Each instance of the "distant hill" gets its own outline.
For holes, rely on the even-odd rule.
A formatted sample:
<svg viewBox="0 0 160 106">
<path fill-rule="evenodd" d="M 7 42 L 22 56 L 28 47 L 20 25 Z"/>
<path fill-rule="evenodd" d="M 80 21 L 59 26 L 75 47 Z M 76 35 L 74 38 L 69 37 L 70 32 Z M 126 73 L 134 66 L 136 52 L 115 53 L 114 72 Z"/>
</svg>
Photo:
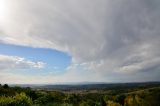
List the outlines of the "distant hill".
<svg viewBox="0 0 160 106">
<path fill-rule="evenodd" d="M 51 84 L 47 85 L 39 84 L 24 84 L 10 85 L 13 86 L 28 87 L 33 88 L 31 89 L 47 90 L 65 90 L 63 91 L 70 90 L 98 90 L 96 89 L 100 90 L 104 90 L 103 89 L 107 90 L 112 89 L 118 89 L 116 88 L 122 89 L 135 88 L 140 87 L 138 88 L 143 88 L 152 86 L 156 86 L 155 87 L 160 85 L 160 82 L 143 82 L 127 83 L 111 83 L 97 82 L 99 83 L 95 82 L 82 82 L 82 83 L 62 84 Z"/>
</svg>

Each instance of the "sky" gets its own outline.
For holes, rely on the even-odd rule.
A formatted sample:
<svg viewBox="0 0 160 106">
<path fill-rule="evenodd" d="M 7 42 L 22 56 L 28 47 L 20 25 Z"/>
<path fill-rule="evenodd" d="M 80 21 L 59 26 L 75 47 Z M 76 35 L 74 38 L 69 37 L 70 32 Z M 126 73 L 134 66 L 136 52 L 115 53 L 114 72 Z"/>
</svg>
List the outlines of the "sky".
<svg viewBox="0 0 160 106">
<path fill-rule="evenodd" d="M 0 83 L 19 84 L 49 84 L 66 83 L 89 82 L 137 82 L 156 81 L 160 81 L 160 0 L 0 0 Z"/>
</svg>

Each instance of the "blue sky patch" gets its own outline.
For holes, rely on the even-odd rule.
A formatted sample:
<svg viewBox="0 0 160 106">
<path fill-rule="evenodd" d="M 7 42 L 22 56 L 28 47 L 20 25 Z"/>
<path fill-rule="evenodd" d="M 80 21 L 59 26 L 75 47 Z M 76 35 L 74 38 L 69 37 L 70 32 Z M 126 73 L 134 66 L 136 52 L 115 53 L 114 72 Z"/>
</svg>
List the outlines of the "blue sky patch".
<svg viewBox="0 0 160 106">
<path fill-rule="evenodd" d="M 71 61 L 71 57 L 67 54 L 63 52 L 58 51 L 53 49 L 35 48 L 27 47 L 23 46 L 19 46 L 6 44 L 0 44 L 0 54 L 4 55 L 15 56 L 21 57 L 34 62 L 38 61 L 42 61 L 42 62 L 46 63 L 46 67 L 43 69 L 39 69 L 42 71 L 39 73 L 47 73 L 52 72 L 59 73 L 63 73 L 67 67 L 68 66 L 70 65 Z M 32 74 L 37 72 L 32 71 Z M 31 71 L 26 71 L 29 72 Z"/>
</svg>

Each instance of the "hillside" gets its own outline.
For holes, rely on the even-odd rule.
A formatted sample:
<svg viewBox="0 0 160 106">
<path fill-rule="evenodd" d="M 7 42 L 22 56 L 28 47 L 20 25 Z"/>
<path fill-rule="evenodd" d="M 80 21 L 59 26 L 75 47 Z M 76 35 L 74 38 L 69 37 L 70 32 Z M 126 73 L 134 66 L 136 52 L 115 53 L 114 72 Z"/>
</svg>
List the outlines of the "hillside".
<svg viewBox="0 0 160 106">
<path fill-rule="evenodd" d="M 160 106 L 160 84 L 158 83 L 129 83 L 127 84 L 105 84 L 83 85 L 63 85 L 63 88 L 64 89 L 60 89 L 53 87 L 55 85 L 50 85 L 48 86 L 50 89 L 44 87 L 42 90 L 42 85 L 39 89 L 39 87 L 32 89 L 28 87 L 23 88 L 21 87 L 10 87 L 6 84 L 0 86 L 0 106 Z M 58 87 L 61 88 L 62 86 L 62 85 Z"/>
</svg>

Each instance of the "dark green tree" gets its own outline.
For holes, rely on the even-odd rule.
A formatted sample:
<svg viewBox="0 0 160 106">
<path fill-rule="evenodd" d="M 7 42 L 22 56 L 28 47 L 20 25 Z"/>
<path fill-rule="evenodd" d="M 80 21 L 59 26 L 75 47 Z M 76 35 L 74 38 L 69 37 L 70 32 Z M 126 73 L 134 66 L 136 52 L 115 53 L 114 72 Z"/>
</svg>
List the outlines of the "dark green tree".
<svg viewBox="0 0 160 106">
<path fill-rule="evenodd" d="M 8 89 L 9 88 L 8 84 L 5 84 L 4 83 L 3 88 Z"/>
</svg>

